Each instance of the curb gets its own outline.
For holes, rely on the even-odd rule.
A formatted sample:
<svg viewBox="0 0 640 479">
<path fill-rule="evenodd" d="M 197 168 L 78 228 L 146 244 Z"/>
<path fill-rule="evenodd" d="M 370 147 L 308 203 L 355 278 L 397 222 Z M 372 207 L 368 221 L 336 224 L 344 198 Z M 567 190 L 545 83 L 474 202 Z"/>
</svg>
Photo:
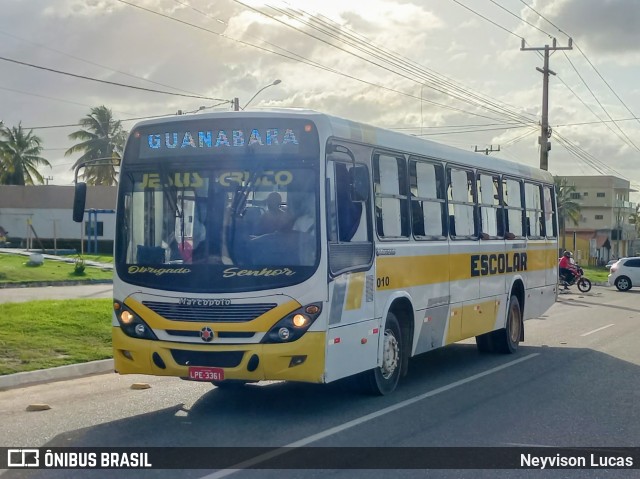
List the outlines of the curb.
<svg viewBox="0 0 640 479">
<path fill-rule="evenodd" d="M 46 281 L 22 283 L 0 283 L 0 289 L 13 288 L 20 288 L 43 287 L 54 287 L 58 286 L 62 287 L 67 286 L 95 285 L 104 284 L 113 284 L 113 280 L 104 279 L 106 280 L 96 280 L 74 281 Z"/>
<path fill-rule="evenodd" d="M 114 371 L 114 364 L 113 359 L 107 359 L 84 363 L 61 366 L 52 368 L 34 371 L 11 374 L 0 377 L 0 391 L 10 389 L 34 385 L 47 382 L 51 382 L 77 378 L 85 376 L 109 373 Z"/>
</svg>

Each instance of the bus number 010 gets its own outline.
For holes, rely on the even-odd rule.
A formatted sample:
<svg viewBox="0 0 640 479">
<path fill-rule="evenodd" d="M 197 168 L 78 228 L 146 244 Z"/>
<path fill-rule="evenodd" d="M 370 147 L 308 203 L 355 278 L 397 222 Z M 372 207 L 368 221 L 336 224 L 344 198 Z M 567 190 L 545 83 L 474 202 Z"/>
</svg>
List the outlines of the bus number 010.
<svg viewBox="0 0 640 479">
<path fill-rule="evenodd" d="M 390 284 L 390 278 L 387 276 L 383 276 L 385 277 L 381 277 L 377 278 L 377 287 L 379 288 L 384 287 L 388 287 Z"/>
</svg>

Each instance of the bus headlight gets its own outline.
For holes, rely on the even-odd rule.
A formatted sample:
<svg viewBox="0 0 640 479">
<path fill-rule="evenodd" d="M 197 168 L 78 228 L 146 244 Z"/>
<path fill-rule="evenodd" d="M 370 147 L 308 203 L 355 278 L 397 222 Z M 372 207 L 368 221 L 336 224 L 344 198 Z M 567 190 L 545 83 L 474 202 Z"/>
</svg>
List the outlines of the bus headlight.
<svg viewBox="0 0 640 479">
<path fill-rule="evenodd" d="M 308 329 L 321 313 L 321 303 L 313 303 L 302 307 L 290 313 L 275 324 L 264 336 L 262 343 L 274 343 L 291 342 L 300 338 Z"/>
<path fill-rule="evenodd" d="M 123 332 L 128 336 L 139 339 L 157 340 L 157 338 L 149 326 L 136 314 L 120 301 L 114 301 L 114 308 L 115 314 Z"/>
</svg>

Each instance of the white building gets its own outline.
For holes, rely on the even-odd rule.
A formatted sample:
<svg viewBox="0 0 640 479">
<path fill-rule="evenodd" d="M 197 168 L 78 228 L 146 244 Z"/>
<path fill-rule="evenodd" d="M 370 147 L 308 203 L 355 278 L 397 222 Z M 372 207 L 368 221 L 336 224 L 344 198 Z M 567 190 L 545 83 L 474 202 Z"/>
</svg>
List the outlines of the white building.
<svg viewBox="0 0 640 479">
<path fill-rule="evenodd" d="M 600 264 L 605 263 L 611 259 L 627 256 L 631 253 L 631 246 L 636 237 L 635 225 L 630 223 L 630 217 L 635 211 L 636 205 L 628 200 L 631 193 L 637 191 L 632 189 L 628 180 L 612 176 L 560 176 L 567 179 L 567 185 L 575 185 L 575 191 L 572 195 L 571 199 L 580 205 L 580 219 L 577 225 L 567 218 L 565 226 L 566 234 L 564 239 L 567 249 L 573 249 L 583 263 Z"/>
<path fill-rule="evenodd" d="M 116 186 L 87 186 L 86 210 L 97 210 L 97 235 L 92 233 L 95 227 L 88 224 L 89 214 L 85 212 L 85 223 L 81 224 L 72 221 L 74 186 L 24 186 L 0 185 L 0 226 L 5 230 L 12 245 L 27 247 L 29 242 L 34 249 L 40 248 L 39 241 L 47 248 L 52 248 L 54 242 L 63 245 L 75 244 L 78 248 L 80 238 L 86 239 L 90 236 L 100 242 L 109 241 L 112 245 L 115 235 L 115 224 Z M 96 214 L 92 214 L 92 218 L 95 222 Z"/>
</svg>

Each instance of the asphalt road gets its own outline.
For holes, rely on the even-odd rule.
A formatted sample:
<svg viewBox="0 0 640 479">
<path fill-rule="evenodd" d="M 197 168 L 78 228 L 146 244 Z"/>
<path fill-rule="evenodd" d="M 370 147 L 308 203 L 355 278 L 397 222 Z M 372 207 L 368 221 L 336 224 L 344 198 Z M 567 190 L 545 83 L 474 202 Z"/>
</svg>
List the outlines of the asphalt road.
<svg viewBox="0 0 640 479">
<path fill-rule="evenodd" d="M 104 446 L 137 448 L 151 446 L 182 447 L 185 455 L 194 447 L 368 446 L 383 447 L 504 446 L 619 447 L 640 445 L 640 290 L 621 293 L 609 288 L 595 287 L 590 294 L 567 293 L 545 316 L 525 323 L 526 340 L 516 355 L 479 355 L 472 340 L 412 359 L 408 375 L 393 395 L 379 398 L 359 395 L 339 385 L 320 386 L 286 383 L 266 383 L 233 390 L 220 390 L 206 383 L 191 383 L 176 379 L 108 374 L 0 392 L 0 447 L 79 447 Z M 252 470 L 243 471 L 185 470 L 116 471 L 112 470 L 10 470 L 2 476 L 9 478 L 117 477 L 208 478 L 356 477 L 533 478 L 638 478 L 638 469 L 632 470 L 389 470 Z M 25 408 L 32 403 L 47 403 L 51 410 L 28 413 Z M 148 382 L 150 389 L 133 390 L 132 383 Z M 327 456 L 326 468 L 336 464 Z"/>
</svg>

